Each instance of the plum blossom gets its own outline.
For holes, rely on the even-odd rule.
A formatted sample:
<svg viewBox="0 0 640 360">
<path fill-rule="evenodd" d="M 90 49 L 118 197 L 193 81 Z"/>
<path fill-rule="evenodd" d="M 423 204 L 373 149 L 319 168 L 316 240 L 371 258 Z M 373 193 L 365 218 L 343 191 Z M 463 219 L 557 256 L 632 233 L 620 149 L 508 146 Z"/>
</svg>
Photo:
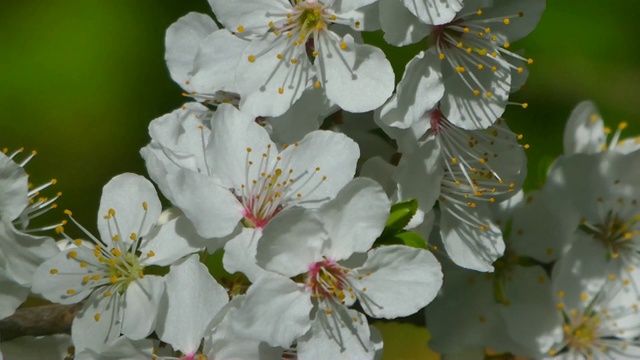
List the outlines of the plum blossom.
<svg viewBox="0 0 640 360">
<path fill-rule="evenodd" d="M 33 219 L 56 207 L 55 202 L 61 194 L 57 193 L 53 198 L 46 198 L 41 192 L 50 186 L 56 183 L 55 179 L 36 187 L 29 183 L 24 167 L 36 154 L 35 150 L 20 162 L 18 159 L 22 153 L 23 149 L 10 153 L 5 149 L 0 155 L 0 286 L 3 290 L 0 294 L 0 319 L 10 316 L 26 298 L 32 283 L 32 276 L 38 266 L 43 262 L 59 252 L 55 242 L 50 237 L 35 235 L 36 233 L 52 229 L 61 224 L 38 227 L 28 226 Z"/>
<path fill-rule="evenodd" d="M 161 213 L 160 201 L 151 182 L 135 174 L 123 174 L 115 177 L 105 185 L 101 200 L 98 221 L 99 239 L 89 233 L 75 221 L 70 211 L 65 211 L 71 220 L 91 239 L 92 243 L 68 237 L 61 226 L 56 230 L 77 246 L 60 253 L 43 263 L 34 274 L 33 292 L 41 294 L 48 300 L 63 304 L 71 304 L 87 299 L 80 312 L 74 319 L 72 328 L 73 340 L 78 351 L 88 348 L 98 351 L 122 333 L 134 340 L 143 339 L 153 331 L 159 302 L 164 288 L 163 277 L 145 274 L 145 268 L 150 265 L 166 266 L 183 256 L 198 250 L 177 234 L 175 228 L 175 219 L 158 228 L 154 226 Z"/>
<path fill-rule="evenodd" d="M 239 59 L 232 56 L 226 60 L 208 64 L 209 72 L 218 72 L 219 67 L 226 68 L 229 63 L 237 64 L 235 75 L 241 110 L 260 116 L 278 116 L 286 112 L 309 88 L 323 88 L 329 100 L 347 111 L 362 112 L 372 110 L 382 104 L 393 93 L 394 75 L 390 64 L 381 50 L 375 47 L 357 42 L 351 32 L 364 30 L 369 27 L 368 7 L 374 0 L 353 1 L 347 2 L 330 0 L 326 1 L 258 0 L 244 2 L 242 6 L 222 0 L 211 0 L 210 4 L 219 21 L 238 36 L 250 40 Z"/>
<path fill-rule="evenodd" d="M 236 331 L 248 337 L 264 341 L 271 345 L 287 347 L 297 340 L 297 353 L 300 358 L 309 359 L 344 357 L 359 358 L 373 358 L 376 349 L 370 338 L 370 332 L 364 315 L 349 308 L 358 300 L 365 313 L 372 317 L 392 318 L 409 315 L 430 302 L 436 294 L 442 282 L 440 265 L 429 251 L 397 245 L 383 246 L 370 250 L 373 243 L 383 230 L 390 204 L 381 187 L 370 179 L 355 179 L 342 189 L 337 197 L 316 210 L 290 209 L 269 223 L 259 241 L 257 255 L 258 265 L 271 272 L 258 279 L 248 290 L 241 311 L 237 312 L 232 322 Z"/>
</svg>

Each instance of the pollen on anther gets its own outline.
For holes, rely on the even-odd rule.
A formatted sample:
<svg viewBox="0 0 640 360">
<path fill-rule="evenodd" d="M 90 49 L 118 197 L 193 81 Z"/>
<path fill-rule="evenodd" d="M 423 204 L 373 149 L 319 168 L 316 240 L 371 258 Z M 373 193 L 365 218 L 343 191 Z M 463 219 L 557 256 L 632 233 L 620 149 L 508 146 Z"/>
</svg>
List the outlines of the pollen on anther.
<svg viewBox="0 0 640 360">
<path fill-rule="evenodd" d="M 316 89 L 321 87 L 321 83 L 318 81 L 317 80 L 314 84 L 314 86 Z"/>
<path fill-rule="evenodd" d="M 94 316 L 94 319 L 97 323 L 100 319 L 101 315 L 100 313 L 96 313 Z"/>
<path fill-rule="evenodd" d="M 238 26 L 237 29 L 238 32 L 240 33 L 244 32 L 245 28 L 242 26 Z"/>
<path fill-rule="evenodd" d="M 347 48 L 347 44 L 345 42 L 341 42 L 340 44 L 340 48 L 343 50 L 346 50 Z"/>
<path fill-rule="evenodd" d="M 58 269 L 54 269 L 56 268 L 52 269 L 51 268 L 50 273 L 52 275 L 54 275 L 58 273 Z"/>
<path fill-rule="evenodd" d="M 510 23 L 510 19 L 506 18 L 503 20 L 503 22 L 505 25 L 509 25 Z"/>
<path fill-rule="evenodd" d="M 280 87 L 279 89 L 278 87 L 278 92 L 279 94 L 283 94 L 284 92 L 284 88 Z"/>
<path fill-rule="evenodd" d="M 256 60 L 254 55 L 249 55 L 248 57 L 248 61 L 252 63 L 256 61 L 254 60 Z"/>
</svg>

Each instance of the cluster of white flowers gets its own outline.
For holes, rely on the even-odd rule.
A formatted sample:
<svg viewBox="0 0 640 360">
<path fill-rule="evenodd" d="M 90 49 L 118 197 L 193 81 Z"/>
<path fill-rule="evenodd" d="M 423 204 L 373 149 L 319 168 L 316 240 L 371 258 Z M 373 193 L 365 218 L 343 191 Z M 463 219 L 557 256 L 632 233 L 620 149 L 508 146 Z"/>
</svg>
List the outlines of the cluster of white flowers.
<svg viewBox="0 0 640 360">
<path fill-rule="evenodd" d="M 444 354 L 481 359 L 487 349 L 529 357 L 624 357 L 640 355 L 640 270 L 640 140 L 620 140 L 623 123 L 607 145 L 607 131 L 592 103 L 579 104 L 565 129 L 565 154 L 554 162 L 543 189 L 526 194 L 521 191 L 526 173 L 525 148 L 501 117 L 507 105 L 528 106 L 509 102 L 509 96 L 524 84 L 531 59 L 508 49 L 535 28 L 545 7 L 545 0 L 209 0 L 217 22 L 207 14 L 189 13 L 170 26 L 166 34 L 166 60 L 171 76 L 193 101 L 149 123 L 150 143 L 141 150 L 149 176 L 172 206 L 164 211 L 153 183 L 142 176 L 128 173 L 115 176 L 103 189 L 98 218 L 98 237 L 88 231 L 65 209 L 68 220 L 38 228 L 29 227 L 30 220 L 54 207 L 55 198 L 38 197 L 55 180 L 38 187 L 29 186 L 23 167 L 34 156 L 0 155 L 0 319 L 10 316 L 30 293 L 57 304 L 82 304 L 68 334 L 0 342 L 0 358 L 46 357 L 53 359 L 373 359 L 382 356 L 382 337 L 367 319 L 407 317 L 424 308 L 433 348 Z M 361 32 L 383 30 L 385 40 L 396 47 L 421 42 L 426 47 L 407 64 L 397 87 L 391 64 L 382 50 L 364 42 Z M 64 231 L 68 225 L 79 228 L 85 235 L 74 240 Z M 53 237 L 35 236 L 54 229 Z"/>
</svg>

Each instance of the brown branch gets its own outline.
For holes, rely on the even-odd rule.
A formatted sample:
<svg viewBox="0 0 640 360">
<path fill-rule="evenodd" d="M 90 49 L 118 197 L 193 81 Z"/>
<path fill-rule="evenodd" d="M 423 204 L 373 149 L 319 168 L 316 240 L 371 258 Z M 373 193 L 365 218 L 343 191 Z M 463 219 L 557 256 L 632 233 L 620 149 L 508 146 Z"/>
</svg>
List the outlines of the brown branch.
<svg viewBox="0 0 640 360">
<path fill-rule="evenodd" d="M 71 325 L 75 315 L 82 309 L 82 304 L 74 304 L 70 305 L 49 305 L 23 308 L 19 309 L 12 315 L 4 319 L 0 320 L 0 342 L 7 341 L 23 336 L 37 336 L 70 333 Z"/>
</svg>

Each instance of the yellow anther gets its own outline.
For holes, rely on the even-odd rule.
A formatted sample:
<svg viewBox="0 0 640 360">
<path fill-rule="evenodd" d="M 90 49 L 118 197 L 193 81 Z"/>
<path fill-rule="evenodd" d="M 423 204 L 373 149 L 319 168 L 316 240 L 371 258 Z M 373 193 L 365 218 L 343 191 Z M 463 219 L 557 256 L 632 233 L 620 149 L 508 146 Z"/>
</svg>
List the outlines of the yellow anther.
<svg viewBox="0 0 640 360">
<path fill-rule="evenodd" d="M 116 216 L 116 211 L 112 208 L 111 207 L 108 211 L 108 215 L 112 217 Z"/>
<path fill-rule="evenodd" d="M 455 70 L 460 73 L 465 72 L 465 68 L 462 66 L 456 66 Z"/>
<path fill-rule="evenodd" d="M 503 20 L 503 22 L 505 25 L 509 25 L 510 23 L 510 19 L 506 18 Z"/>
<path fill-rule="evenodd" d="M 284 89 L 281 87 L 278 88 L 278 93 L 281 94 L 285 93 L 284 92 Z"/>
<path fill-rule="evenodd" d="M 256 61 L 254 60 L 256 60 L 254 55 L 249 55 L 248 57 L 248 61 L 252 63 Z"/>
<path fill-rule="evenodd" d="M 114 256 L 119 257 L 122 255 L 121 251 L 118 249 L 114 248 L 115 249 L 111 249 L 110 253 L 111 252 Z"/>
<path fill-rule="evenodd" d="M 314 84 L 314 86 L 316 89 L 321 87 L 321 83 L 318 81 L 317 80 Z"/>
<path fill-rule="evenodd" d="M 478 70 L 483 70 L 484 67 L 483 64 L 478 64 L 477 66 Z"/>
<path fill-rule="evenodd" d="M 64 232 L 64 228 L 62 226 L 58 226 L 55 228 L 55 232 L 58 234 L 62 233 Z"/>
<path fill-rule="evenodd" d="M 269 22 L 268 26 L 271 28 L 273 28 L 275 26 L 273 22 Z"/>
<path fill-rule="evenodd" d="M 147 255 L 149 258 L 155 256 L 155 254 L 151 249 L 147 254 Z"/>
<path fill-rule="evenodd" d="M 72 216 L 72 212 L 69 210 L 64 210 L 63 213 L 69 216 Z"/>
<path fill-rule="evenodd" d="M 294 58 L 290 60 L 291 64 L 295 64 L 299 61 L 298 60 Z"/>
<path fill-rule="evenodd" d="M 340 44 L 340 48 L 343 50 L 346 50 L 347 48 L 347 44 L 345 42 L 341 42 Z"/>
<path fill-rule="evenodd" d="M 68 255 L 70 258 L 75 259 L 77 258 L 77 252 L 75 251 L 70 251 Z"/>
<path fill-rule="evenodd" d="M 312 53 L 312 55 L 314 58 L 318 56 L 319 54 L 320 53 L 316 50 L 315 49 Z"/>
<path fill-rule="evenodd" d="M 58 273 L 58 269 L 54 269 L 56 268 L 52 269 L 51 268 L 50 273 L 52 275 L 54 275 Z"/>
<path fill-rule="evenodd" d="M 86 268 L 88 266 L 87 262 L 83 261 L 80 263 L 80 267 L 82 268 Z"/>
<path fill-rule="evenodd" d="M 107 291 L 102 295 L 105 297 L 109 297 L 113 294 L 111 292 Z"/>
<path fill-rule="evenodd" d="M 90 278 L 89 276 L 84 276 L 82 280 L 83 283 L 85 283 L 89 282 Z"/>
<path fill-rule="evenodd" d="M 439 59 L 442 60 L 446 59 L 445 58 L 445 54 L 444 53 L 440 53 L 439 55 Z"/>
<path fill-rule="evenodd" d="M 74 240 L 74 245 L 79 246 L 83 245 L 82 244 L 82 240 L 81 239 L 78 239 Z"/>
<path fill-rule="evenodd" d="M 71 295 L 75 294 L 75 290 L 73 289 L 68 289 L 66 292 L 67 295 Z"/>
<path fill-rule="evenodd" d="M 237 29 L 238 32 L 240 33 L 244 32 L 245 29 L 244 26 L 238 26 Z"/>
<path fill-rule="evenodd" d="M 94 316 L 94 320 L 97 322 L 99 321 L 101 316 L 100 313 L 96 313 Z"/>
<path fill-rule="evenodd" d="M 483 12 L 482 9 L 478 9 L 476 13 L 478 16 L 482 15 Z"/>
<path fill-rule="evenodd" d="M 469 33 L 470 30 L 469 27 L 465 27 L 463 30 L 464 33 Z"/>
<path fill-rule="evenodd" d="M 118 241 L 120 240 L 120 236 L 117 234 L 113 236 L 112 239 L 114 241 Z"/>
<path fill-rule="evenodd" d="M 528 65 L 533 64 L 534 60 L 530 58 L 527 60 L 527 63 L 530 64 Z"/>
<path fill-rule="evenodd" d="M 480 91 L 476 89 L 476 90 L 473 91 L 473 93 L 476 97 L 477 96 L 480 94 Z"/>
<path fill-rule="evenodd" d="M 118 277 L 115 275 L 114 275 L 110 277 L 110 281 L 113 285 L 114 284 L 118 281 Z"/>
<path fill-rule="evenodd" d="M 356 21 L 355 26 L 356 29 L 359 29 L 361 25 L 362 24 L 358 21 Z"/>
<path fill-rule="evenodd" d="M 132 240 L 136 240 L 137 238 L 137 234 L 135 233 L 131 233 L 129 237 L 131 241 Z"/>
<path fill-rule="evenodd" d="M 510 47 L 510 43 L 509 42 L 505 42 L 503 46 L 505 48 L 509 48 Z"/>
<path fill-rule="evenodd" d="M 624 122 L 619 123 L 618 128 L 619 130 L 623 130 L 627 128 L 628 124 L 626 121 L 622 121 Z"/>
<path fill-rule="evenodd" d="M 493 92 L 487 91 L 486 93 L 486 97 L 489 98 L 491 98 L 493 94 L 491 93 Z"/>
</svg>

